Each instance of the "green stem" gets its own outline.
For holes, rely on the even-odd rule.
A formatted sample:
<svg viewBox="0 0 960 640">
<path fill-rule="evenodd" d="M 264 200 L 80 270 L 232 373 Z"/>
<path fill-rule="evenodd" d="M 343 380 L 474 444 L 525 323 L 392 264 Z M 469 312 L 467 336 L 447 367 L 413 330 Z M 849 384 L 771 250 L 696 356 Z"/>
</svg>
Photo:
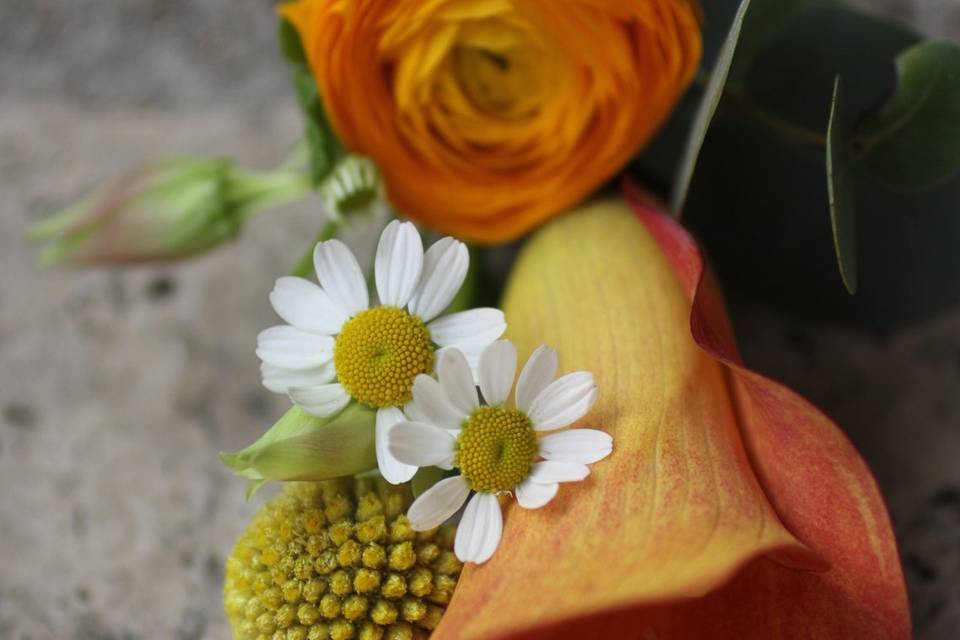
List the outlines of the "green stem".
<svg viewBox="0 0 960 640">
<path fill-rule="evenodd" d="M 759 106 L 744 94 L 725 86 L 722 98 L 721 107 L 727 110 L 744 116 L 755 121 L 768 128 L 796 141 L 823 149 L 826 148 L 826 134 L 809 129 L 777 115 Z M 701 70 L 697 75 L 694 82 L 699 86 L 705 87 L 708 76 Z"/>
<path fill-rule="evenodd" d="M 307 195 L 313 190 L 309 177 L 301 173 L 284 171 L 261 174 L 247 173 L 230 185 L 227 197 L 240 205 L 244 218 L 248 219 L 264 211 L 301 198 Z"/>
<path fill-rule="evenodd" d="M 337 235 L 341 227 L 341 223 L 334 220 L 329 220 L 321 230 L 300 259 L 288 275 L 307 278 L 313 270 L 313 260 L 314 248 L 317 243 L 329 240 Z"/>
</svg>

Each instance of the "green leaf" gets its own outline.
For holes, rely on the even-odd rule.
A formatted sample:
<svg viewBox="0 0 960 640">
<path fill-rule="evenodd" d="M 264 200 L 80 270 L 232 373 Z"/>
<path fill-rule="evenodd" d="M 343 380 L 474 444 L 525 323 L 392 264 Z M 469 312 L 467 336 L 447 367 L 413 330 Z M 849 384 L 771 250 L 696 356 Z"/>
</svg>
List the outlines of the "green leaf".
<svg viewBox="0 0 960 640">
<path fill-rule="evenodd" d="M 831 225 L 836 256 L 842 280 L 849 293 L 854 294 L 857 288 L 856 223 L 853 187 L 847 160 L 847 150 L 849 133 L 848 118 L 845 114 L 841 78 L 836 76 L 827 132 L 826 166 Z"/>
<path fill-rule="evenodd" d="M 676 218 L 680 218 L 700 152 L 712 119 L 721 98 L 728 73 L 733 60 L 742 24 L 751 0 L 742 0 L 715 63 L 691 127 L 684 149 L 671 195 L 671 210 Z"/>
<path fill-rule="evenodd" d="M 290 481 L 299 480 L 320 480 L 357 474 L 372 469 L 377 465 L 374 444 L 375 412 L 354 402 L 336 416 L 325 418 L 314 417 L 298 407 L 293 407 L 255 443 L 240 451 L 232 453 L 221 452 L 220 459 L 240 476 L 252 481 L 248 491 L 255 491 L 266 480 Z"/>
<path fill-rule="evenodd" d="M 887 187 L 900 192 L 914 192 L 925 191 L 943 183 L 960 170 L 960 45 L 950 42 L 927 41 L 912 47 L 897 57 L 896 68 L 898 83 L 897 90 L 883 108 L 868 118 L 857 128 L 852 144 L 855 156 L 863 162 L 868 173 Z"/>
<path fill-rule="evenodd" d="M 753 112 L 733 108 L 725 98 L 717 111 L 700 154 L 697 171 L 684 208 L 684 221 L 699 238 L 716 268 L 732 303 L 776 308 L 791 315 L 886 329 L 920 321 L 960 304 L 960 253 L 956 249 L 956 238 L 960 237 L 960 175 L 921 195 L 889 192 L 851 162 L 850 175 L 858 212 L 856 230 L 858 283 L 856 296 L 850 296 L 837 273 L 825 177 L 825 148 L 753 117 Z M 852 118 L 872 111 L 894 93 L 896 56 L 918 43 L 917 35 L 901 24 L 845 8 L 820 6 L 798 11 L 762 49 L 746 72 L 747 84 L 734 87 L 730 83 L 740 62 L 748 22 L 744 25 L 727 88 L 783 122 L 824 137 L 836 75 L 842 76 L 845 111 Z M 638 175 L 667 189 L 695 106 L 689 96 L 660 136 L 634 167 Z M 712 42 L 720 42 L 735 8 L 734 0 L 705 3 Z M 752 8 L 765 0 L 753 0 Z"/>
</svg>

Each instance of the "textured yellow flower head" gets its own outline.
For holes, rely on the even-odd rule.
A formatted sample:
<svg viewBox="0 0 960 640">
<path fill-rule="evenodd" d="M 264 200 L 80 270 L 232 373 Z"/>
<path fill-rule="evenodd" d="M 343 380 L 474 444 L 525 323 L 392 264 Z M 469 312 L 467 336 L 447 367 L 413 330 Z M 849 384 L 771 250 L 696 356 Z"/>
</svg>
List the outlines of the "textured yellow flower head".
<svg viewBox="0 0 960 640">
<path fill-rule="evenodd" d="M 335 129 L 347 149 L 373 158 L 382 172 L 390 200 L 403 213 L 434 228 L 471 241 L 496 242 L 512 239 L 593 192 L 643 146 L 666 118 L 697 68 L 702 44 L 695 0 L 411 0 L 403 3 L 383 0 L 296 0 L 280 9 L 298 32 Z"/>
<path fill-rule="evenodd" d="M 407 490 L 370 478 L 310 483 L 288 483 L 284 492 L 265 505 L 256 515 L 227 560 L 224 593 L 225 608 L 236 640 L 280 639 L 285 640 L 409 640 L 426 638 L 437 625 L 456 585 L 462 567 L 452 551 L 454 529 L 450 527 L 415 533 L 404 513 L 411 500 Z"/>
</svg>

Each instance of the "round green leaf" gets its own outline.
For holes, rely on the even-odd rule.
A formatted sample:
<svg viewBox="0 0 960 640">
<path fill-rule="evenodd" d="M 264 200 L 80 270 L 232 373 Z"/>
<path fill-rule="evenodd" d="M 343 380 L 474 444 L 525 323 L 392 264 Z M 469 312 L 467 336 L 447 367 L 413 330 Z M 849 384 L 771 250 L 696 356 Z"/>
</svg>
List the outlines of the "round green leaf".
<svg viewBox="0 0 960 640">
<path fill-rule="evenodd" d="M 910 48 L 896 58 L 897 89 L 888 102 L 858 127 L 852 143 L 853 154 L 863 162 L 868 173 L 889 188 L 903 192 L 924 191 L 943 183 L 960 170 L 960 45 L 950 42 L 927 41 Z"/>
</svg>

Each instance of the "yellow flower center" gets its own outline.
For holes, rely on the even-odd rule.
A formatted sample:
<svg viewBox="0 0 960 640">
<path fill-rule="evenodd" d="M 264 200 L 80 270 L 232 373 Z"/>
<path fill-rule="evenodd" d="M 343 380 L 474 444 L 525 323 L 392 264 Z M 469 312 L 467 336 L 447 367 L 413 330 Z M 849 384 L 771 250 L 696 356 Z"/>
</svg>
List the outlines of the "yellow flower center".
<svg viewBox="0 0 960 640">
<path fill-rule="evenodd" d="M 399 308 L 383 306 L 363 311 L 345 323 L 335 342 L 334 361 L 338 379 L 350 396 L 365 404 L 375 407 L 400 406 L 411 400 L 413 382 L 417 375 L 431 373 L 434 365 L 434 350 L 426 327 L 422 320 Z"/>
<path fill-rule="evenodd" d="M 472 489 L 477 492 L 494 493 L 512 491 L 529 475 L 531 467 L 538 457 L 537 438 L 530 419 L 523 412 L 513 409 L 485 406 L 478 409 L 468 418 L 456 442 L 456 464 Z"/>
<path fill-rule="evenodd" d="M 236 640 L 279 638 L 286 640 L 411 640 L 422 637 L 437 626 L 457 582 L 462 565 L 452 551 L 455 528 L 447 526 L 428 532 L 414 533 L 404 513 L 411 502 L 408 490 L 368 478 L 317 483 L 289 483 L 284 492 L 263 506 L 237 542 L 225 565 L 224 604 Z"/>
</svg>

